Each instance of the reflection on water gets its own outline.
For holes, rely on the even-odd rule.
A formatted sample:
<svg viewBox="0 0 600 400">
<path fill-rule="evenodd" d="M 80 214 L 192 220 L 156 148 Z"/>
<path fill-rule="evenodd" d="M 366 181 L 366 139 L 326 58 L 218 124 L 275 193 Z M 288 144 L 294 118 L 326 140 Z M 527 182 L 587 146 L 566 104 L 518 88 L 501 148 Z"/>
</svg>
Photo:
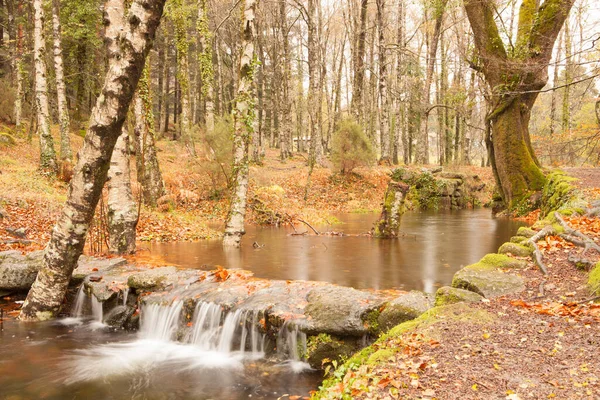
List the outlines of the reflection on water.
<svg viewBox="0 0 600 400">
<path fill-rule="evenodd" d="M 148 246 L 152 254 L 160 254 L 165 261 L 182 267 L 210 269 L 216 264 L 229 268 L 241 268 L 253 271 L 257 277 L 273 279 L 289 279 L 325 281 L 361 289 L 414 289 L 434 292 L 438 286 L 449 284 L 454 273 L 463 266 L 476 262 L 487 253 L 496 252 L 499 246 L 510 238 L 523 223 L 506 219 L 494 219 L 488 209 L 439 212 L 418 212 L 404 214 L 402 221 L 403 237 L 398 240 L 384 240 L 361 236 L 288 236 L 294 231 L 290 228 L 248 227 L 241 249 L 224 249 L 219 240 L 190 243 L 153 244 Z M 317 227 L 322 231 L 335 230 L 350 234 L 367 233 L 378 216 L 374 214 L 346 214 L 340 217 L 344 224 L 331 227 Z M 262 247 L 253 248 L 255 242 Z"/>
</svg>

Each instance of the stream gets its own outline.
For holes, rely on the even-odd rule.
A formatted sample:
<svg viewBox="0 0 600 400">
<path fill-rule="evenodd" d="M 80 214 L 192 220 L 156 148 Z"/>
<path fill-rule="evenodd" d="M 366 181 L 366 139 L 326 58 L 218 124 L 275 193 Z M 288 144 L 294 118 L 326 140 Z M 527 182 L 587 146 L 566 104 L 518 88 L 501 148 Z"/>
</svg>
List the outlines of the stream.
<svg viewBox="0 0 600 400">
<path fill-rule="evenodd" d="M 250 399 L 275 399 L 287 395 L 307 396 L 309 391 L 318 388 L 323 373 L 311 370 L 298 358 L 297 349 L 303 345 L 304 333 L 282 328 L 275 347 L 288 350 L 279 357 L 264 359 L 265 339 L 256 331 L 246 328 L 243 321 L 254 316 L 235 313 L 226 314 L 210 303 L 202 303 L 194 310 L 193 333 L 184 340 L 173 341 L 180 327 L 181 302 L 166 306 L 144 306 L 141 311 L 141 325 L 138 332 L 112 331 L 102 324 L 102 313 L 81 317 L 81 302 L 94 301 L 80 292 L 78 303 L 73 305 L 71 318 L 32 325 L 6 319 L 0 329 L 0 399 Z M 160 255 L 166 262 L 190 268 L 212 269 L 215 265 L 252 270 L 258 278 L 320 280 L 361 289 L 415 289 L 433 292 L 440 286 L 449 284 L 455 271 L 465 265 L 475 262 L 488 252 L 493 252 L 523 224 L 515 221 L 491 218 L 489 210 L 410 213 L 404 215 L 400 240 L 380 240 L 362 236 L 292 236 L 291 228 L 249 227 L 241 251 L 225 251 L 219 241 L 143 245 L 153 255 Z M 342 225 L 314 227 L 320 231 L 336 231 L 354 235 L 368 231 L 378 216 L 370 214 L 339 215 Z"/>
</svg>

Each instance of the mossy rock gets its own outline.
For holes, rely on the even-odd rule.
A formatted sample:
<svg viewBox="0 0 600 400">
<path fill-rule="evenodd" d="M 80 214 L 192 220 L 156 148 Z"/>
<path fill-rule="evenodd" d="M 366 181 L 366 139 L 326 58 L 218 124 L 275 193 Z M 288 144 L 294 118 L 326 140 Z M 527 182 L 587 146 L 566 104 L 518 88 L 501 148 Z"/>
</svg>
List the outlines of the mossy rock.
<svg viewBox="0 0 600 400">
<path fill-rule="evenodd" d="M 162 287 L 166 284 L 170 277 L 175 276 L 178 270 L 174 267 L 160 267 L 134 274 L 129 276 L 127 283 L 129 287 L 142 290 L 154 289 Z"/>
<path fill-rule="evenodd" d="M 510 242 L 506 242 L 499 248 L 498 253 L 501 254 L 511 254 L 518 257 L 526 257 L 530 256 L 533 252 L 532 248 L 528 246 L 524 246 L 520 244 Z"/>
<path fill-rule="evenodd" d="M 529 238 L 533 237 L 537 232 L 532 229 L 528 227 L 520 227 L 515 235 L 524 237 Z"/>
<path fill-rule="evenodd" d="M 306 355 L 306 359 L 313 369 L 322 369 L 328 364 L 334 361 L 338 361 L 342 359 L 347 358 L 355 352 L 357 347 L 353 344 L 327 334 L 320 334 L 316 336 L 310 336 L 307 341 Z"/>
<path fill-rule="evenodd" d="M 498 268 L 505 269 L 522 269 L 527 266 L 527 262 L 523 260 L 516 259 L 503 254 L 489 253 L 484 256 L 479 262 L 473 265 L 481 265 Z"/>
<path fill-rule="evenodd" d="M 520 244 L 525 243 L 530 239 L 524 236 L 513 236 L 510 238 L 510 242 L 513 243 Z"/>
<path fill-rule="evenodd" d="M 590 288 L 591 291 L 596 295 L 600 296 L 600 262 L 598 262 L 595 266 L 590 273 L 588 280 L 588 284 Z"/>
<path fill-rule="evenodd" d="M 484 298 L 478 294 L 471 291 L 452 287 L 449 286 L 445 286 L 438 289 L 435 296 L 435 307 L 451 304 L 463 302 L 479 302 Z"/>
<path fill-rule="evenodd" d="M 424 293 L 419 291 L 411 291 L 387 303 L 384 310 L 381 312 L 378 318 L 379 327 L 382 331 L 386 331 L 394 326 L 409 320 L 414 319 L 433 307 L 434 302 L 430 295 Z"/>
<path fill-rule="evenodd" d="M 501 272 L 498 269 L 488 265 L 478 263 L 463 268 L 454 275 L 452 283 L 452 287 L 462 289 L 469 290 L 487 298 L 492 298 L 523 291 L 525 287 L 523 279 L 517 276 Z"/>
</svg>

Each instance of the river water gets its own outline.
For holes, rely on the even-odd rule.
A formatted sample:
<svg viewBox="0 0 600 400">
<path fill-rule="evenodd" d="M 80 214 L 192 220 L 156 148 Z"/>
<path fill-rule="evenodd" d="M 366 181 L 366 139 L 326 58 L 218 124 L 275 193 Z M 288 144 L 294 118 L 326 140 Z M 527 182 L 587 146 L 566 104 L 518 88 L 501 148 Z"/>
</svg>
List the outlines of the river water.
<svg viewBox="0 0 600 400">
<path fill-rule="evenodd" d="M 13 320 L 4 320 L 0 330 L 0 399 L 124 399 L 276 399 L 287 394 L 307 396 L 309 391 L 317 389 L 321 378 L 321 373 L 298 368 L 298 363 L 260 360 L 260 346 L 256 345 L 257 351 L 245 353 L 191 340 L 186 344 L 173 341 L 168 329 L 158 328 L 155 322 L 145 324 L 142 317 L 142 328 L 138 333 L 111 332 L 92 316 L 88 319 L 73 318 L 48 323 L 20 324 Z M 408 213 L 403 217 L 402 226 L 403 236 L 398 240 L 380 240 L 362 236 L 290 236 L 292 229 L 249 227 L 241 251 L 225 251 L 219 241 L 150 245 L 150 254 L 159 255 L 167 262 L 190 268 L 212 268 L 216 265 L 253 270 L 258 278 L 320 280 L 353 287 L 383 289 L 391 288 L 416 289 L 434 292 L 438 286 L 449 284 L 455 271 L 464 265 L 475 262 L 486 253 L 493 252 L 516 231 L 520 223 L 491 217 L 488 210 L 430 213 Z M 342 231 L 349 235 L 356 235 L 369 230 L 377 215 L 340 215 L 343 224 L 330 227 L 315 227 L 321 231 Z M 153 311 L 160 323 L 177 319 L 158 317 L 173 310 L 162 309 Z M 217 311 L 209 308 L 199 311 L 198 316 L 212 315 Z M 207 337 L 212 333 L 208 330 L 194 336 Z M 142 310 L 142 315 L 153 316 L 147 311 Z M 258 248 L 251 246 L 256 241 Z"/>
<path fill-rule="evenodd" d="M 508 240 L 523 223 L 514 220 L 493 218 L 489 209 L 430 212 L 409 212 L 402 217 L 402 237 L 398 240 L 375 239 L 363 236 L 290 236 L 294 231 L 290 228 L 248 227 L 241 250 L 224 249 L 218 240 L 187 243 L 157 243 L 147 246 L 151 254 L 161 256 L 166 262 L 189 268 L 213 269 L 215 265 L 251 270 L 259 278 L 325 281 L 361 289 L 393 289 L 435 291 L 437 287 L 450 284 L 453 274 L 462 267 L 477 261 L 485 254 L 496 251 L 502 243 Z M 378 216 L 374 214 L 345 214 L 338 217 L 343 223 L 332 226 L 314 226 L 319 232 L 336 231 L 351 235 L 358 235 L 369 231 Z M 310 228 L 299 226 L 296 231 L 313 233 Z M 260 247 L 253 247 L 254 242 Z"/>
</svg>

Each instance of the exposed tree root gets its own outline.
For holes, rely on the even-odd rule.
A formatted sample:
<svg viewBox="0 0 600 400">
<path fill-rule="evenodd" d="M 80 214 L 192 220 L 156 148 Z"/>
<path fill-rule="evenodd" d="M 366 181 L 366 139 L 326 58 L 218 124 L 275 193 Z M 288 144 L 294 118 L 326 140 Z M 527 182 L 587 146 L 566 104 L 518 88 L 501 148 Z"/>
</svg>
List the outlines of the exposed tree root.
<svg viewBox="0 0 600 400">
<path fill-rule="evenodd" d="M 547 268 L 543 262 L 543 256 L 537 244 L 538 241 L 546 237 L 555 233 L 554 228 L 550 225 L 548 225 L 529 239 L 528 241 L 534 248 L 534 252 L 532 256 L 533 260 L 536 265 L 544 275 L 547 275 Z"/>
<path fill-rule="evenodd" d="M 595 250 L 600 253 L 600 246 L 597 244 L 590 238 L 581 232 L 569 227 L 562 217 L 558 212 L 555 212 L 555 216 L 560 226 L 564 228 L 566 234 L 561 234 L 560 237 L 570 242 L 579 247 L 583 247 L 583 249 L 579 255 L 569 255 L 568 260 L 573 263 L 578 267 L 582 267 L 587 270 L 591 269 L 595 264 L 595 262 L 584 257 L 584 256 L 588 250 Z"/>
</svg>

